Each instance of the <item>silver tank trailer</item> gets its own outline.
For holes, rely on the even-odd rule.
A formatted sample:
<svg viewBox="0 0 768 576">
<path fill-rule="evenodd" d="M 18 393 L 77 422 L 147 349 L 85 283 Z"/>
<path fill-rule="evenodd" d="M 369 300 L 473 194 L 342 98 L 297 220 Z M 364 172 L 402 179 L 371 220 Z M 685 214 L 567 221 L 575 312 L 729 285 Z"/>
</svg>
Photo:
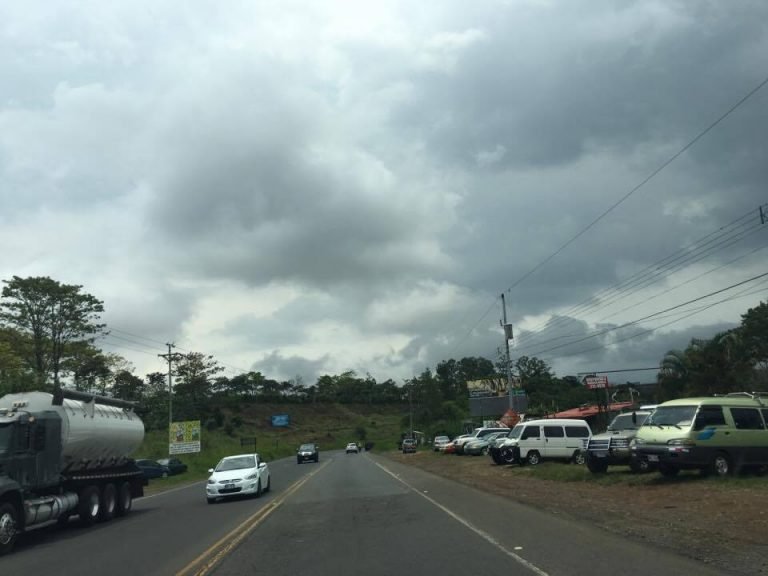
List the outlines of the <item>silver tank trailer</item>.
<svg viewBox="0 0 768 576">
<path fill-rule="evenodd" d="M 61 405 L 54 405 L 52 394 L 41 392 L 29 392 L 25 393 L 10 394 L 0 398 L 0 408 L 6 408 L 29 412 L 56 411 L 62 419 L 62 470 L 67 472 L 119 465 L 142 444 L 144 433 L 143 421 L 131 409 L 78 400 L 64 398 Z"/>
</svg>

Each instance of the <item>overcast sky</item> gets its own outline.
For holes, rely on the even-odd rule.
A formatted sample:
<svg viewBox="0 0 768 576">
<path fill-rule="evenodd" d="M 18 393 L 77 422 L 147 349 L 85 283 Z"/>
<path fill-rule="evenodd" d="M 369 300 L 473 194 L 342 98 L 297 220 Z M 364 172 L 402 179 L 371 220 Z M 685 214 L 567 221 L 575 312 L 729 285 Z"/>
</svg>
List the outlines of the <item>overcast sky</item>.
<svg viewBox="0 0 768 576">
<path fill-rule="evenodd" d="M 276 379 L 302 378 L 309 385 L 321 374 L 351 370 L 399 382 L 447 358 L 478 355 L 495 360 L 501 345 L 501 292 L 515 333 L 511 355 L 538 354 L 561 374 L 657 365 L 663 352 L 732 326 L 767 294 L 759 280 L 628 326 L 622 326 L 766 272 L 768 226 L 761 228 L 758 207 L 768 201 L 768 86 L 756 92 L 696 143 L 553 258 L 539 266 L 768 77 L 768 3 L 761 0 L 718 2 L 515 1 L 363 2 L 356 1 L 58 2 L 8 0 L 0 5 L 0 278 L 42 276 L 77 285 L 104 301 L 110 334 L 98 344 L 131 360 L 139 375 L 162 369 L 163 342 L 212 355 L 227 366 L 227 375 L 254 369 Z M 648 372 L 616 375 L 613 380 L 656 378 Z"/>
</svg>

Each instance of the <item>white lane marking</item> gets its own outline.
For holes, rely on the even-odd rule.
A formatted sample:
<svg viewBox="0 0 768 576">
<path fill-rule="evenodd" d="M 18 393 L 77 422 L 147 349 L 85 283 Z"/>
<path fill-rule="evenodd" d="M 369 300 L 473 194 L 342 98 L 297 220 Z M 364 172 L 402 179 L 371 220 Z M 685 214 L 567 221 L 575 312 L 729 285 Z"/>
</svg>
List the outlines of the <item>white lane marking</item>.
<svg viewBox="0 0 768 576">
<path fill-rule="evenodd" d="M 473 525 L 468 521 L 419 490 L 379 463 L 374 461 L 376 465 L 403 484 L 412 491 L 428 501 L 457 521 L 475 533 L 495 547 L 503 553 L 539 576 L 550 576 L 546 572 L 514 552 L 509 550 L 489 534 Z"/>
</svg>

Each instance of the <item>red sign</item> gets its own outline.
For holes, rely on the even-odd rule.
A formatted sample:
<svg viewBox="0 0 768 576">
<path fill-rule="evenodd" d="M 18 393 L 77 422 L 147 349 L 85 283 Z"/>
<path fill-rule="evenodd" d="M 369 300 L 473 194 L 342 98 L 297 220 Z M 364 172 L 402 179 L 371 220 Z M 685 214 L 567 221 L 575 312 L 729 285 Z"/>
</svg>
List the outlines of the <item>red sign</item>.
<svg viewBox="0 0 768 576">
<path fill-rule="evenodd" d="M 587 389 L 602 389 L 610 387 L 607 376 L 589 376 L 584 378 L 584 383 Z"/>
</svg>

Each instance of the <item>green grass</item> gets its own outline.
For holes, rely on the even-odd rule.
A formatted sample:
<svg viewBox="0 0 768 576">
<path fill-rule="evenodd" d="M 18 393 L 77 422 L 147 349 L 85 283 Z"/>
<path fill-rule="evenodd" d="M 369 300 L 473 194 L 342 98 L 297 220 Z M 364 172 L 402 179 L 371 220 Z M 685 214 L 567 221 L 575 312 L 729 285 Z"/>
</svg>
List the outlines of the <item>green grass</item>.
<svg viewBox="0 0 768 576">
<path fill-rule="evenodd" d="M 212 467 L 224 456 L 252 451 L 252 445 L 241 447 L 241 438 L 256 438 L 256 451 L 267 461 L 292 456 L 300 444 L 306 442 L 316 442 L 320 447 L 321 452 L 336 449 L 343 449 L 349 441 L 374 442 L 374 450 L 394 448 L 402 430 L 401 425 L 404 410 L 401 406 L 377 405 L 340 405 L 328 404 L 306 405 L 277 405 L 255 404 L 242 406 L 230 412 L 225 412 L 225 425 L 237 415 L 243 424 L 233 429 L 232 435 L 228 435 L 222 426 L 212 431 L 203 429 L 201 433 L 201 452 L 196 454 L 182 454 L 177 456 L 188 465 L 187 473 L 164 479 L 151 480 L 147 493 L 205 478 Z M 166 430 L 147 431 L 141 446 L 133 457 L 155 459 L 168 457 L 168 435 Z M 288 413 L 292 421 L 289 428 L 271 428 L 270 415 Z M 365 438 L 360 438 L 358 432 L 360 428 L 365 428 Z"/>
</svg>

